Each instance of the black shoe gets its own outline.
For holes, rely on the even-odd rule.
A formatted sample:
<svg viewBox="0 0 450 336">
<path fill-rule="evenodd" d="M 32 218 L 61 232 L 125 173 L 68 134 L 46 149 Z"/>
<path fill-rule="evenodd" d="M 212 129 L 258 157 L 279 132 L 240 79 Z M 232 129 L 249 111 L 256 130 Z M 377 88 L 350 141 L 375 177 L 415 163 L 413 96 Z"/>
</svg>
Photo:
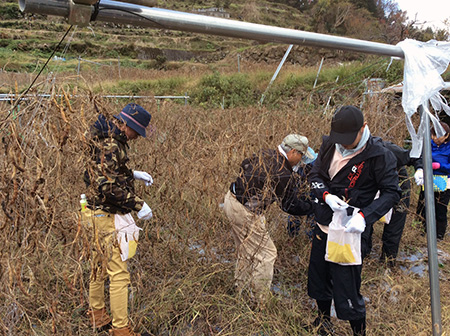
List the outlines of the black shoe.
<svg viewBox="0 0 450 336">
<path fill-rule="evenodd" d="M 318 317 L 314 320 L 313 325 L 314 329 L 318 336 L 329 336 L 334 335 L 334 329 L 333 325 L 330 320 L 326 319 L 322 319 L 321 317 Z"/>
<path fill-rule="evenodd" d="M 396 258 L 391 256 L 387 256 L 382 254 L 382 255 L 379 260 L 383 265 L 384 263 L 387 267 L 391 268 L 394 268 L 396 264 Z"/>
</svg>

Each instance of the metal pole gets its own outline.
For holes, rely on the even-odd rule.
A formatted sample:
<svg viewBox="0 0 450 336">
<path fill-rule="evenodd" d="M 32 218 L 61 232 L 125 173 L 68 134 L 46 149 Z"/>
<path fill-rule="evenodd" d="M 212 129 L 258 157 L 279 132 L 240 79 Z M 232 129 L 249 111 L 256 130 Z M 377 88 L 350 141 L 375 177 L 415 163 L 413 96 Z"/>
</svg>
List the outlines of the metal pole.
<svg viewBox="0 0 450 336">
<path fill-rule="evenodd" d="M 324 57 L 322 57 L 320 65 L 317 73 L 313 87 L 314 88 L 316 87 L 317 81 L 322 67 L 324 59 Z"/>
<path fill-rule="evenodd" d="M 312 46 L 352 51 L 404 58 L 404 53 L 400 47 L 381 43 L 329 35 L 271 26 L 201 15 L 157 8 L 153 8 L 110 0 L 103 0 L 98 3 L 97 21 L 125 24 L 132 24 L 137 26 L 184 31 L 255 40 L 259 41 Z M 65 0 L 19 0 L 19 7 L 22 12 L 49 15 L 60 16 L 68 18 L 71 11 L 71 1 Z M 94 6 L 90 6 L 90 11 L 94 14 Z M 77 15 L 71 15 L 73 19 Z"/>
<path fill-rule="evenodd" d="M 440 336 L 442 332 L 441 313 L 440 298 L 439 277 L 439 273 L 437 256 L 436 229 L 435 206 L 433 181 L 432 160 L 430 130 L 430 123 L 429 116 L 424 110 L 422 104 L 419 108 L 419 112 L 422 116 L 425 130 L 424 134 L 423 149 L 424 181 L 424 193 L 426 208 L 427 241 L 428 249 L 428 257 L 431 301 L 432 323 L 433 336 Z"/>
<path fill-rule="evenodd" d="M 238 69 L 238 73 L 240 73 L 240 54 L 237 55 Z"/>
<path fill-rule="evenodd" d="M 118 72 L 119 78 L 121 78 L 121 74 L 120 63 L 120 56 L 118 56 Z"/>
<path fill-rule="evenodd" d="M 78 76 L 80 72 L 80 70 L 81 58 L 79 55 L 78 59 L 77 74 Z"/>
<path fill-rule="evenodd" d="M 276 78 L 283 65 L 289 54 L 293 46 L 291 43 L 288 48 L 284 55 L 275 72 L 272 78 L 262 96 L 259 103 L 260 103 L 260 106 L 263 103 L 265 96 L 272 84 Z"/>
</svg>

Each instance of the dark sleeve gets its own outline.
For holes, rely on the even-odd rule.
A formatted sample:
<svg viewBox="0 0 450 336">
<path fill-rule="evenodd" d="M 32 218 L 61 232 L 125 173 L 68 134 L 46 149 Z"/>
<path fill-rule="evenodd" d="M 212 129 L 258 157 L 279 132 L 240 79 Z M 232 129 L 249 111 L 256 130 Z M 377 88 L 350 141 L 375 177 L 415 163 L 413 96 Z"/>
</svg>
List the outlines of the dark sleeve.
<svg viewBox="0 0 450 336">
<path fill-rule="evenodd" d="M 401 191 L 398 185 L 398 175 L 396 167 L 396 159 L 393 153 L 389 150 L 385 150 L 385 154 L 378 157 L 377 158 L 373 165 L 374 169 L 374 175 L 378 188 L 380 192 L 380 196 L 367 206 L 361 209 L 367 223 L 372 224 L 383 216 L 393 207 L 397 204 L 401 196 Z"/>
<path fill-rule="evenodd" d="M 397 169 L 399 169 L 405 165 L 409 165 L 410 159 L 410 151 L 399 146 L 389 141 L 383 141 L 383 143 L 384 147 L 390 150 L 394 155 L 395 156 Z"/>
<path fill-rule="evenodd" d="M 300 184 L 301 183 L 297 183 L 296 178 L 293 173 L 286 187 L 286 191 L 284 197 L 282 198 L 280 206 L 283 211 L 293 215 L 299 216 L 311 214 L 313 211 L 313 206 L 312 202 L 307 194 L 299 188 Z"/>
<path fill-rule="evenodd" d="M 330 192 L 326 180 L 322 177 L 321 170 L 322 162 L 325 150 L 325 142 L 323 142 L 319 150 L 318 155 L 308 176 L 308 180 L 310 184 L 312 194 L 321 201 L 323 201 L 323 196 L 325 192 Z"/>
<path fill-rule="evenodd" d="M 411 158 L 411 156 L 408 164 L 409 166 L 413 166 L 415 170 L 422 169 L 423 169 L 423 162 L 421 157 L 417 158 Z"/>
</svg>

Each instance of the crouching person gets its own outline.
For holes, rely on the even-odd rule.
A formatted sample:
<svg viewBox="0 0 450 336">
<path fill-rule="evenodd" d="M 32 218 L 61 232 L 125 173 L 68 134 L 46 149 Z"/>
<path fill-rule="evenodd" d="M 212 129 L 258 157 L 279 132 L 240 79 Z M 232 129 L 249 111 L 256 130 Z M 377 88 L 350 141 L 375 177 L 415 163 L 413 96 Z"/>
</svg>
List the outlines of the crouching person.
<svg viewBox="0 0 450 336">
<path fill-rule="evenodd" d="M 361 111 L 355 106 L 342 106 L 332 118 L 330 136 L 324 136 L 322 145 L 309 177 L 312 191 L 319 201 L 315 206 L 315 218 L 318 224 L 314 231 L 308 274 L 308 295 L 317 301 L 318 316 L 314 323 L 320 335 L 332 334 L 332 325 L 330 319 L 330 312 L 333 299 L 338 319 L 349 320 L 354 336 L 366 335 L 366 311 L 363 297 L 360 292 L 361 281 L 362 261 L 370 249 L 371 226 L 400 200 L 400 192 L 394 154 L 384 147 L 380 138 L 372 137 Z M 351 217 L 346 224 L 344 232 L 357 234 L 356 239 L 360 239 L 360 247 L 359 264 L 348 264 L 326 261 L 326 256 L 329 227 L 335 212 L 342 219 L 342 212 Z M 380 193 L 379 198 L 375 199 L 378 189 Z"/>
<path fill-rule="evenodd" d="M 151 116 L 144 108 L 135 104 L 129 104 L 111 121 L 100 114 L 96 122 L 91 126 L 89 134 L 89 143 L 91 162 L 87 162 L 87 168 L 84 174 L 84 179 L 87 186 L 88 204 L 86 210 L 82 211 L 82 217 L 85 224 L 92 233 L 91 273 L 89 287 L 89 299 L 90 309 L 88 313 L 93 328 L 99 331 L 111 328 L 110 333 L 114 336 L 138 336 L 142 334 L 133 332 L 128 317 L 128 286 L 130 282 L 130 275 L 127 268 L 127 259 L 134 254 L 139 229 L 134 222 L 131 212 L 136 210 L 138 219 L 149 220 L 152 216 L 152 211 L 142 198 L 135 194 L 134 180 L 139 179 L 144 181 L 146 185 L 151 185 L 153 181 L 152 177 L 146 172 L 134 171 L 128 168 L 127 164 L 129 160 L 127 155 L 128 141 L 146 136 L 146 128 L 149 124 Z M 111 318 L 106 309 L 104 293 L 104 283 L 108 276 L 110 282 L 109 286 Z"/>
<path fill-rule="evenodd" d="M 306 215 L 312 212 L 312 204 L 296 187 L 297 183 L 293 174 L 293 168 L 301 162 L 306 163 L 315 159 L 316 155 L 312 149 L 308 147 L 308 138 L 297 134 L 291 134 L 285 137 L 281 145 L 276 149 L 266 149 L 244 160 L 241 165 L 239 176 L 231 184 L 230 189 L 225 196 L 224 205 L 224 212 L 230 221 L 236 248 L 237 256 L 235 271 L 235 285 L 239 295 L 245 290 L 249 294 L 250 300 L 257 305 L 264 304 L 269 294 L 272 281 L 274 264 L 277 256 L 277 250 L 267 230 L 265 212 L 268 206 L 276 201 L 284 211 L 294 215 Z"/>
</svg>

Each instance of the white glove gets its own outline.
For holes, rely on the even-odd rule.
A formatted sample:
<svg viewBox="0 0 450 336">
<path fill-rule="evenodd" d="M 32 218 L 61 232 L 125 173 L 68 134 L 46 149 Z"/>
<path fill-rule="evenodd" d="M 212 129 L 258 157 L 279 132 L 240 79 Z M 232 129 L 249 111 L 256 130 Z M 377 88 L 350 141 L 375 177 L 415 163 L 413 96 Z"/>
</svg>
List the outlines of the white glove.
<svg viewBox="0 0 450 336">
<path fill-rule="evenodd" d="M 420 186 L 424 184 L 424 180 L 423 169 L 422 170 L 421 168 L 417 170 L 414 175 L 414 178 L 417 185 Z"/>
<path fill-rule="evenodd" d="M 135 179 L 144 181 L 146 186 L 149 186 L 153 184 L 153 179 L 151 175 L 146 172 L 140 171 L 135 171 L 134 170 L 133 175 Z"/>
<path fill-rule="evenodd" d="M 150 207 L 144 201 L 144 203 L 141 210 L 139 211 L 137 215 L 139 219 L 147 220 L 151 219 L 153 215 L 152 216 L 152 211 Z"/>
<path fill-rule="evenodd" d="M 337 211 L 346 209 L 348 206 L 349 205 L 337 196 L 332 194 L 327 194 L 325 198 L 325 201 L 333 211 Z"/>
<path fill-rule="evenodd" d="M 344 232 L 353 233 L 360 233 L 364 232 L 366 225 L 366 223 L 364 217 L 359 213 L 358 213 L 350 219 L 345 227 Z"/>
</svg>

